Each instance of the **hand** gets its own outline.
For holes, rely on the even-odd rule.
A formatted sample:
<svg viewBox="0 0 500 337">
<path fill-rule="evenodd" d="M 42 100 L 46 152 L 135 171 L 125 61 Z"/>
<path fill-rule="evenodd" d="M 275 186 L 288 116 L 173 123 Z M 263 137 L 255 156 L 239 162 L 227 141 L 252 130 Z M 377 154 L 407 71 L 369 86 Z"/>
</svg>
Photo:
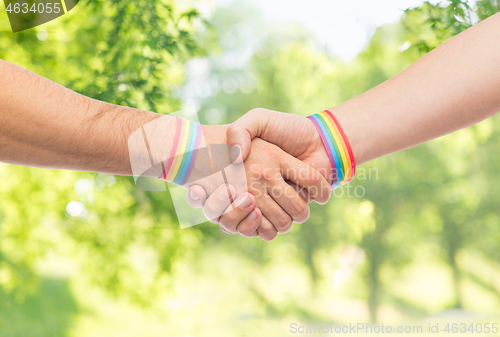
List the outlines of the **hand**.
<svg viewBox="0 0 500 337">
<path fill-rule="evenodd" d="M 264 109 L 253 109 L 227 128 L 228 143 L 241 146 L 242 158 L 246 159 L 249 155 L 252 144 L 251 140 L 255 137 L 259 137 L 274 144 L 303 162 L 315 168 L 325 177 L 330 184 L 333 180 L 333 172 L 328 155 L 321 139 L 313 123 L 305 117 L 277 112 Z M 189 203 L 194 207 L 202 207 L 204 204 L 206 208 L 217 207 L 213 204 L 219 203 L 225 208 L 229 204 L 214 197 L 208 199 L 204 189 L 196 185 L 190 187 L 187 197 Z M 241 225 L 247 223 L 248 219 L 243 216 L 249 213 L 253 219 L 255 214 L 248 212 L 238 211 L 225 214 L 219 219 L 227 227 L 239 229 Z M 314 200 L 321 204 L 326 203 L 330 197 L 331 191 L 316 200 L 299 189 L 301 195 L 308 201 Z M 299 188 L 291 182 L 290 185 Z M 259 210 L 254 210 L 258 214 Z"/>
<path fill-rule="evenodd" d="M 327 179 L 329 183 L 333 183 L 333 170 L 327 153 L 321 138 L 314 124 L 306 117 L 259 108 L 251 110 L 228 127 L 227 132 L 227 140 L 230 145 L 239 145 L 242 153 L 242 158 L 244 161 L 250 152 L 251 139 L 257 137 L 278 146 L 283 150 L 291 155 L 315 168 Z"/>
<path fill-rule="evenodd" d="M 286 233 L 292 227 L 292 221 L 301 222 L 306 221 L 309 215 L 309 209 L 305 199 L 307 193 L 313 196 L 320 202 L 326 203 L 330 195 L 330 185 L 321 174 L 310 166 L 291 156 L 275 145 L 266 142 L 260 139 L 254 139 L 251 143 L 252 152 L 246 159 L 244 164 L 248 187 L 248 192 L 238 196 L 237 191 L 242 189 L 223 185 L 210 194 L 206 203 L 207 189 L 199 185 L 191 186 L 188 195 L 188 202 L 194 207 L 204 207 L 205 214 L 210 221 L 215 223 L 220 222 L 220 226 L 223 231 L 229 234 L 239 233 L 248 237 L 260 236 L 263 240 L 273 240 L 278 233 Z M 207 127 L 204 132 L 210 144 L 225 142 L 217 136 L 221 131 L 216 128 L 223 128 L 218 126 L 213 128 Z M 304 189 L 299 191 L 289 185 L 286 180 Z M 203 199 L 194 200 L 193 191 L 201 195 Z M 224 214 L 230 205 L 234 211 Z M 232 206 L 230 200 L 237 197 Z"/>
</svg>

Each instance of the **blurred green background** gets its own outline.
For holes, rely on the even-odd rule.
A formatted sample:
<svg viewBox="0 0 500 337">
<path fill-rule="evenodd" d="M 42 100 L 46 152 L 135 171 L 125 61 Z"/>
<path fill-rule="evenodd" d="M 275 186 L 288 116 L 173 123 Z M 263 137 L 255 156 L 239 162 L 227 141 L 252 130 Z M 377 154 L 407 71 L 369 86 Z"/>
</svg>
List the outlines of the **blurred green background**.
<svg viewBox="0 0 500 337">
<path fill-rule="evenodd" d="M 139 191 L 129 177 L 29 168 L 0 164 L 0 336 L 289 336 L 291 324 L 378 322 L 386 324 L 444 321 L 497 322 L 500 315 L 500 160 L 500 115 L 475 126 L 405 151 L 362 165 L 352 183 L 337 192 L 327 206 L 312 205 L 310 220 L 270 243 L 225 234 L 209 223 L 180 230 L 169 193 Z M 11 34 L 6 14 L 0 14 L 0 56 L 89 97 L 166 114 L 187 106 L 197 106 L 203 124 L 230 123 L 252 108 L 263 107 L 305 116 L 343 102 L 385 81 L 449 38 L 499 11 L 498 0 L 471 2 L 456 0 L 407 9 L 399 22 L 377 28 L 368 45 L 356 58 L 346 61 L 325 50 L 310 31 L 297 22 L 275 23 L 250 1 L 236 0 L 219 7 L 210 2 L 208 13 L 194 9 L 200 3 L 163 1 L 81 0 L 77 8 L 60 19 L 28 31 Z"/>
</svg>

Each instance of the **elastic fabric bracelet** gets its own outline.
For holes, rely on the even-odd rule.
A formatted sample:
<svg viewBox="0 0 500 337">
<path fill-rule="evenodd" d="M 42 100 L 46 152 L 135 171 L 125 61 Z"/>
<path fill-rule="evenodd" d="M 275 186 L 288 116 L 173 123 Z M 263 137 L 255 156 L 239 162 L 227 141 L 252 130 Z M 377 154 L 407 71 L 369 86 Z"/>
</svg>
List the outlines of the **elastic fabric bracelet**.
<svg viewBox="0 0 500 337">
<path fill-rule="evenodd" d="M 321 137 L 326 149 L 333 169 L 334 169 L 335 175 L 333 180 L 332 189 L 337 188 L 351 181 L 355 173 L 356 166 L 352 150 L 346 135 L 334 115 L 329 110 L 325 110 L 319 113 L 309 116 L 308 117 L 315 125 Z"/>
<path fill-rule="evenodd" d="M 175 137 L 170 156 L 165 167 L 162 177 L 162 179 L 178 185 L 184 185 L 193 167 L 199 145 L 201 134 L 201 125 L 197 123 L 177 117 L 177 124 Z"/>
</svg>

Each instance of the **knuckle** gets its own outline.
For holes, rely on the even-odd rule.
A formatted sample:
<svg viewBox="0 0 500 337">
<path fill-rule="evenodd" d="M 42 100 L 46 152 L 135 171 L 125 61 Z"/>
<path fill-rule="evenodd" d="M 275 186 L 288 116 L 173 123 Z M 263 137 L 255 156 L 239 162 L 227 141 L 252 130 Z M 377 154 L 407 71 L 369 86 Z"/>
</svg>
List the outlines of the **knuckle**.
<svg viewBox="0 0 500 337">
<path fill-rule="evenodd" d="M 210 202 L 212 203 L 206 203 L 204 207 L 204 212 L 206 217 L 210 219 L 213 219 L 218 217 L 222 214 L 219 214 L 220 212 L 215 204 L 216 203 Z"/>
<path fill-rule="evenodd" d="M 247 177 L 253 180 L 264 180 L 269 181 L 273 179 L 274 177 L 274 169 L 271 168 L 267 166 L 265 166 L 261 164 L 255 163 L 256 164 L 251 164 L 250 169 L 251 170 L 247 170 Z"/>
<path fill-rule="evenodd" d="M 304 200 L 293 200 L 292 203 L 292 215 L 295 219 L 296 216 L 297 218 L 305 216 L 309 211 L 309 207 Z"/>
<path fill-rule="evenodd" d="M 319 183 L 321 178 L 319 172 L 315 170 L 310 170 L 307 175 L 307 181 L 308 185 L 315 185 Z"/>
<path fill-rule="evenodd" d="M 246 228 L 239 230 L 240 235 L 245 236 L 243 237 L 248 237 L 252 236 L 253 232 L 250 232 L 250 230 Z"/>
<path fill-rule="evenodd" d="M 260 237 L 267 237 L 273 234 L 274 231 L 275 233 L 275 229 L 272 226 L 271 224 L 265 223 L 261 223 L 257 230 Z"/>
<path fill-rule="evenodd" d="M 332 194 L 331 189 L 332 188 L 328 188 L 326 192 L 324 192 L 323 204 L 324 204 L 328 203 L 330 199 Z"/>
<path fill-rule="evenodd" d="M 278 215 L 277 214 L 275 226 L 279 231 L 285 230 L 292 225 L 292 221 L 291 217 L 287 214 L 282 213 Z"/>
<path fill-rule="evenodd" d="M 259 210 L 257 209 L 254 211 L 257 217 L 251 217 L 250 215 L 240 222 L 236 229 L 242 236 L 249 237 L 253 237 L 257 236 L 257 229 L 261 226 L 262 222 L 262 216 Z"/>
<path fill-rule="evenodd" d="M 270 241 L 276 238 L 277 234 L 278 234 L 276 230 L 273 229 L 265 230 L 264 231 L 259 229 L 258 233 L 260 238 L 265 241 Z"/>
<path fill-rule="evenodd" d="M 294 217 L 294 222 L 299 223 L 303 223 L 307 221 L 309 217 L 310 214 L 309 207 L 307 207 L 306 212 L 305 212 L 299 216 L 298 215 L 295 219 Z"/>
<path fill-rule="evenodd" d="M 260 197 L 262 193 L 260 187 L 261 187 L 260 182 L 256 181 L 253 181 L 249 183 L 247 188 L 249 193 L 253 195 L 255 199 Z"/>
<path fill-rule="evenodd" d="M 319 201 L 317 202 L 323 205 L 327 203 L 329 200 L 332 194 L 331 187 L 327 186 L 329 187 L 327 187 L 319 192 L 319 194 L 314 198 Z"/>
<path fill-rule="evenodd" d="M 229 136 L 233 135 L 236 131 L 237 133 L 238 127 L 236 125 L 232 124 L 227 128 L 226 134 Z"/>
<path fill-rule="evenodd" d="M 249 166 L 251 167 L 246 167 L 247 169 L 247 175 L 249 172 L 251 177 L 252 176 L 261 177 L 265 168 L 266 167 L 258 163 L 253 163 Z"/>
<path fill-rule="evenodd" d="M 247 114 L 254 115 L 258 116 L 259 115 L 265 114 L 266 113 L 266 109 L 262 108 L 253 108 L 255 109 L 251 109 Z"/>
<path fill-rule="evenodd" d="M 272 181 L 274 176 L 273 170 L 269 168 L 267 168 L 262 171 L 262 176 L 264 180 L 268 181 Z"/>
<path fill-rule="evenodd" d="M 259 223 L 255 223 L 257 224 L 248 224 L 244 226 L 241 226 L 241 228 L 239 228 L 239 232 L 242 236 L 249 237 L 253 236 L 257 229 L 259 225 Z"/>
<path fill-rule="evenodd" d="M 281 149 L 275 145 L 271 144 L 266 144 L 266 146 L 262 148 L 263 153 L 269 157 L 272 158 L 278 159 L 282 157 L 283 153 Z"/>
<path fill-rule="evenodd" d="M 287 233 L 292 229 L 293 223 L 292 224 L 283 230 L 279 231 L 280 234 L 284 234 Z"/>
<path fill-rule="evenodd" d="M 230 212 L 224 215 L 220 218 L 220 224 L 226 228 L 227 230 L 231 230 L 231 229 L 236 227 L 238 221 L 233 213 L 235 213 L 234 211 L 232 212 Z"/>
</svg>

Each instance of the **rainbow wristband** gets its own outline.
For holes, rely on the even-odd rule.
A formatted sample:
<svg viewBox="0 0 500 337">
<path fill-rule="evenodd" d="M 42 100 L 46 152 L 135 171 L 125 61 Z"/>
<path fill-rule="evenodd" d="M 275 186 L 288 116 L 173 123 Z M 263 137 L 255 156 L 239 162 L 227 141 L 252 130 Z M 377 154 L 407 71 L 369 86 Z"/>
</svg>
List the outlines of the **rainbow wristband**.
<svg viewBox="0 0 500 337">
<path fill-rule="evenodd" d="M 193 167 L 201 136 L 201 128 L 200 124 L 177 117 L 177 126 L 171 153 L 164 170 L 162 177 L 162 179 L 178 185 L 183 185 L 186 181 Z"/>
<path fill-rule="evenodd" d="M 339 123 L 333 114 L 329 110 L 325 110 L 317 114 L 312 115 L 308 117 L 315 125 L 322 139 L 328 154 L 335 175 L 333 180 L 332 189 L 339 187 L 349 182 L 355 174 L 356 167 L 354 158 L 351 147 L 345 134 Z"/>
</svg>

